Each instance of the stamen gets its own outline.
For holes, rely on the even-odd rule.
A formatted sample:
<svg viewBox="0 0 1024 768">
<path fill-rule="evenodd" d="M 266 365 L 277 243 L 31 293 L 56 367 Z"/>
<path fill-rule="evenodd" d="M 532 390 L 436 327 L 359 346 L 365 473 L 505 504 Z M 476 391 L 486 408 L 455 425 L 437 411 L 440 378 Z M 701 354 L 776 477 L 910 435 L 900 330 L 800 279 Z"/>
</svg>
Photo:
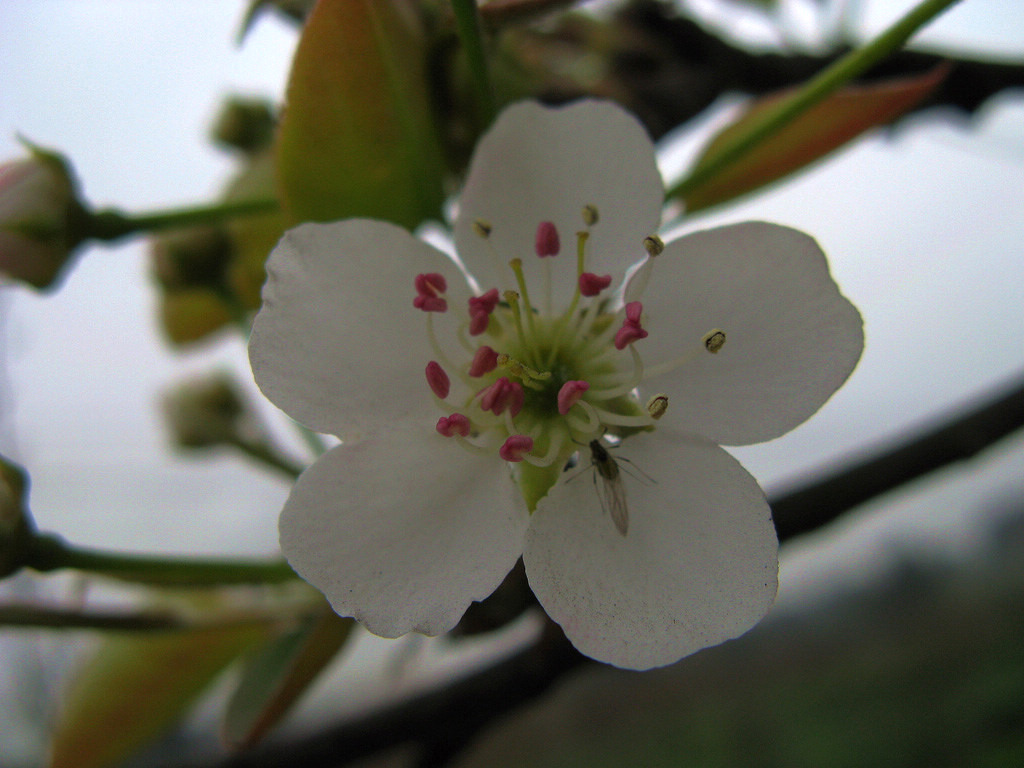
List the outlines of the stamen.
<svg viewBox="0 0 1024 768">
<path fill-rule="evenodd" d="M 489 346 L 485 345 L 477 349 L 475 353 L 468 372 L 470 377 L 476 378 L 492 371 L 498 366 L 498 353 Z"/>
<path fill-rule="evenodd" d="M 425 370 L 427 382 L 435 396 L 443 400 L 448 397 L 450 390 L 450 379 L 440 364 L 432 360 L 427 365 Z"/>
<path fill-rule="evenodd" d="M 703 337 L 702 341 L 707 351 L 713 354 L 717 354 L 723 347 L 726 341 L 726 335 L 724 331 L 716 328 L 709 332 Z"/>
<path fill-rule="evenodd" d="M 650 257 L 653 258 L 659 256 L 664 251 L 665 245 L 661 238 L 656 235 L 651 235 L 644 238 L 643 243 L 645 249 Z"/>
<path fill-rule="evenodd" d="M 527 454 L 522 455 L 522 459 L 534 466 L 543 467 L 550 466 L 559 456 L 565 438 L 561 431 L 557 431 L 552 436 L 548 450 L 542 457 L 537 457 Z"/>
<path fill-rule="evenodd" d="M 578 280 L 579 290 L 582 296 L 589 297 L 597 296 L 600 292 L 610 286 L 612 279 L 612 275 L 599 276 L 593 273 L 585 272 L 580 275 Z"/>
<path fill-rule="evenodd" d="M 641 327 L 642 304 L 638 300 L 626 304 L 625 309 L 626 318 L 622 326 L 615 334 L 614 346 L 620 351 L 635 341 L 648 337 L 648 332 Z"/>
<path fill-rule="evenodd" d="M 652 420 L 650 416 L 646 415 L 639 415 L 631 416 L 613 412 L 602 408 L 594 408 L 595 412 L 603 425 L 629 426 L 640 427 L 648 427 L 652 425 Z"/>
<path fill-rule="evenodd" d="M 490 318 L 499 300 L 499 294 L 495 287 L 478 297 L 470 297 L 468 301 L 470 319 L 470 335 L 479 335 L 487 330 Z"/>
<path fill-rule="evenodd" d="M 592 435 L 596 433 L 601 424 L 595 408 L 585 400 L 581 400 L 576 404 L 580 406 L 565 417 L 567 422 L 574 432 L 581 433 L 585 435 Z M 581 412 L 586 418 L 585 422 L 577 418 Z"/>
<path fill-rule="evenodd" d="M 413 300 L 413 306 L 426 312 L 445 312 L 447 308 L 447 301 L 441 296 L 446 290 L 446 281 L 442 274 L 435 273 L 423 273 L 416 275 L 414 285 L 418 295 Z"/>
<path fill-rule="evenodd" d="M 521 380 L 522 384 L 537 390 L 543 389 L 543 384 L 541 383 L 550 379 L 551 375 L 550 371 L 539 372 L 510 357 L 509 355 L 502 353 L 497 356 L 497 364 L 507 371 L 513 376 Z"/>
<path fill-rule="evenodd" d="M 446 437 L 452 437 L 456 435 L 462 437 L 467 437 L 470 432 L 470 421 L 465 415 L 458 413 L 453 413 L 449 416 L 439 418 L 436 427 L 437 432 Z"/>
<path fill-rule="evenodd" d="M 651 418 L 657 420 L 661 419 L 667 410 L 668 406 L 668 397 L 664 394 L 658 394 L 651 397 L 646 404 L 646 409 Z"/>
<path fill-rule="evenodd" d="M 582 210 L 582 217 L 585 224 L 589 227 L 593 226 L 599 221 L 599 213 L 597 207 L 592 204 L 587 204 Z"/>
<path fill-rule="evenodd" d="M 544 258 L 558 255 L 560 251 L 560 241 L 557 229 L 552 221 L 544 221 L 539 224 L 536 231 L 535 242 L 535 251 L 538 257 Z"/>
<path fill-rule="evenodd" d="M 521 259 L 515 258 L 510 261 L 509 264 L 515 274 L 520 293 L 516 296 L 517 299 L 521 297 L 523 304 L 522 310 L 526 313 L 527 325 L 530 331 L 531 339 L 535 339 L 537 336 L 534 323 L 534 312 L 526 285 L 525 280 L 525 276 L 523 272 Z M 523 341 L 525 346 L 533 347 L 533 344 L 528 344 L 520 331 L 520 337 Z M 507 300 L 510 293 L 515 293 L 506 291 L 505 295 Z"/>
<path fill-rule="evenodd" d="M 631 392 L 640 384 L 644 377 L 644 367 L 639 353 L 634 346 L 629 345 L 629 349 L 631 353 L 633 365 L 632 375 L 623 383 L 613 387 L 600 389 L 596 389 L 591 392 L 590 398 L 598 400 L 607 400 L 622 396 Z"/>
<path fill-rule="evenodd" d="M 534 442 L 530 436 L 516 434 L 509 436 L 499 450 L 499 455 L 503 460 L 511 462 L 518 462 L 523 460 L 524 454 L 532 451 Z"/>
<path fill-rule="evenodd" d="M 433 313 L 428 313 L 426 317 L 427 321 L 427 332 L 428 340 L 436 357 L 444 367 L 454 371 L 460 371 L 460 366 L 454 365 L 442 348 L 436 336 L 433 319 Z"/>
<path fill-rule="evenodd" d="M 521 385 L 517 382 L 511 382 L 507 377 L 502 377 L 481 391 L 480 405 L 483 411 L 490 411 L 499 416 L 508 409 L 511 416 L 516 416 L 522 408 L 524 401 L 524 393 Z"/>
<path fill-rule="evenodd" d="M 567 414 L 589 388 L 589 383 L 583 380 L 567 381 L 560 389 L 557 396 L 557 402 L 559 414 L 563 416 Z"/>
</svg>

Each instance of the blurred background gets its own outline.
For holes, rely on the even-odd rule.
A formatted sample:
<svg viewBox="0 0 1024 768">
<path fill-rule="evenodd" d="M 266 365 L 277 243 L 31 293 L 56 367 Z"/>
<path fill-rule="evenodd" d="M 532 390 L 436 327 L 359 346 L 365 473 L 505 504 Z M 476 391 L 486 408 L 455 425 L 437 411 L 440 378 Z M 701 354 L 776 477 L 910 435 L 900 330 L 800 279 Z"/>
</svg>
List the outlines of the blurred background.
<svg viewBox="0 0 1024 768">
<path fill-rule="evenodd" d="M 1010 437 L 972 461 L 907 486 L 784 548 L 779 603 L 773 619 L 748 637 L 647 676 L 590 668 L 528 712 L 482 738 L 464 757 L 464 765 L 621 765 L 626 754 L 635 765 L 1013 765 L 1024 759 L 1024 637 L 1021 633 L 1024 488 L 1024 436 Z M 788 224 L 814 234 L 829 255 L 836 281 L 865 316 L 865 355 L 851 379 L 813 420 L 780 440 L 733 451 L 769 492 L 794 486 L 838 461 L 868 452 L 988 393 L 1024 370 L 1024 204 L 1024 93 L 1004 92 L 971 116 L 929 111 L 865 136 L 822 165 L 772 190 L 686 221 L 684 230 L 755 218 Z M 233 455 L 182 456 L 174 450 L 159 408 L 160 394 L 189 374 L 219 366 L 232 371 L 256 394 L 239 335 L 223 334 L 182 352 L 167 345 L 156 319 L 157 296 L 144 240 L 109 248 L 87 247 L 60 291 L 42 296 L 17 287 L 0 288 L 0 451 L 30 470 L 36 524 L 79 544 L 148 552 L 264 555 L 276 552 L 276 519 L 289 485 Z M 233 159 L 207 141 L 208 128 L 228 92 L 281 99 L 297 34 L 296 28 L 269 13 L 236 45 L 247 3 L 164 0 L 6 0 L 0 6 L 0 158 L 21 155 L 17 134 L 71 157 L 89 202 L 138 211 L 192 204 L 219 194 L 232 170 Z M 34 765 L 56 711 L 61 681 L 81 636 L 21 630 L 0 633 L 0 767 Z M 820 50 L 840 22 L 857 40 L 875 34 L 913 4 L 901 0 L 825 3 L 781 0 L 774 17 L 725 0 L 683 2 L 686 11 L 734 40 L 761 49 Z M 913 40 L 913 48 L 1009 62 L 1024 60 L 1024 29 L 1018 0 L 965 0 Z M 699 119 L 662 141 L 664 171 L 673 177 L 741 101 L 726 97 Z M 72 579 L 20 577 L 0 585 L 3 596 L 68 595 L 80 587 Z M 327 702 L 352 694 L 320 692 Z"/>
</svg>

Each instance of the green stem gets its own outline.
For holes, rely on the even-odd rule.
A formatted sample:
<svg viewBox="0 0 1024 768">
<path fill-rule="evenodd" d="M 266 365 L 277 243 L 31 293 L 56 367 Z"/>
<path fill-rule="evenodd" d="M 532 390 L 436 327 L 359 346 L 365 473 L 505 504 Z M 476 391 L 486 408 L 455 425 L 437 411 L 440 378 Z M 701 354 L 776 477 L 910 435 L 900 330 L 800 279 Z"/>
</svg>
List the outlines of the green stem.
<svg viewBox="0 0 1024 768">
<path fill-rule="evenodd" d="M 230 443 L 246 455 L 264 464 L 281 472 L 292 480 L 296 480 L 305 468 L 297 464 L 279 453 L 271 446 L 260 442 L 237 439 Z"/>
<path fill-rule="evenodd" d="M 828 67 L 794 93 L 763 114 L 761 119 L 751 122 L 748 127 L 692 171 L 688 176 L 669 189 L 668 194 L 670 198 L 684 197 L 712 178 L 801 114 L 899 48 L 919 29 L 959 0 L 924 0 L 880 35 L 860 49 L 851 52 Z"/>
<path fill-rule="evenodd" d="M 279 209 L 279 204 L 275 198 L 259 198 L 239 201 L 228 201 L 206 206 L 176 209 L 136 215 L 122 213 L 114 209 L 108 209 L 86 214 L 85 227 L 85 237 L 105 241 L 118 239 L 135 233 L 155 231 L 218 223 L 239 217 L 271 213 Z"/>
<path fill-rule="evenodd" d="M 143 632 L 157 631 L 218 629 L 254 625 L 265 625 L 282 620 L 280 616 L 263 613 L 230 612 L 216 615 L 212 618 L 186 617 L 173 612 L 148 610 L 128 612 L 78 610 L 28 603 L 0 603 L 0 627 L 46 628 L 64 630 L 79 630 L 83 629 Z"/>
<path fill-rule="evenodd" d="M 73 569 L 122 580 L 152 585 L 182 587 L 280 583 L 298 578 L 284 560 L 238 560 L 207 558 L 184 558 L 113 553 L 76 547 L 67 544 L 54 535 L 42 534 L 35 537 L 30 546 L 25 566 L 41 572 Z"/>
<path fill-rule="evenodd" d="M 465 51 L 479 102 L 483 111 L 484 123 L 489 125 L 495 116 L 496 108 L 483 41 L 482 32 L 476 0 L 450 0 L 460 40 Z"/>
</svg>

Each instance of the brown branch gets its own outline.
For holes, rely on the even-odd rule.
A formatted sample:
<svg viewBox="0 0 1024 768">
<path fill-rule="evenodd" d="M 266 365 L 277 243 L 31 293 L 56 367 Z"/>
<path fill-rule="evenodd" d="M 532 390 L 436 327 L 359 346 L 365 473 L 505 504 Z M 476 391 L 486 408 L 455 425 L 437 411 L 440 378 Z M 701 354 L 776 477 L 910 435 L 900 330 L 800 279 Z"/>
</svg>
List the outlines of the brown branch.
<svg viewBox="0 0 1024 768">
<path fill-rule="evenodd" d="M 624 4 L 609 22 L 574 15 L 566 15 L 553 31 L 520 30 L 520 44 L 535 63 L 535 74 L 541 81 L 539 97 L 557 103 L 588 95 L 616 99 L 638 116 L 656 139 L 701 113 L 724 93 L 736 92 L 758 96 L 802 84 L 851 49 L 843 45 L 823 55 L 756 53 L 722 39 L 693 20 L 681 16 L 677 5 L 659 0 L 633 0 Z M 884 79 L 928 72 L 944 61 L 953 63 L 952 72 L 929 98 L 914 108 L 913 112 L 939 106 L 968 115 L 993 96 L 1005 90 L 1024 87 L 1024 63 L 1004 63 L 967 58 L 950 54 L 904 51 L 891 56 L 868 72 L 863 80 Z M 572 55 L 605 61 L 607 74 L 596 83 L 578 83 L 549 73 L 566 70 L 565 60 Z M 563 62 L 560 68 L 548 66 L 549 61 Z"/>
<path fill-rule="evenodd" d="M 879 451 L 863 461 L 845 464 L 802 488 L 778 495 L 772 501 L 773 515 L 779 540 L 787 540 L 824 526 L 855 507 L 934 471 L 970 458 L 1024 426 L 1024 379 L 1019 377 L 997 389 L 999 394 L 986 397 L 986 405 L 974 408 L 962 415 L 941 420 L 937 426 L 922 429 L 914 436 L 890 448 Z"/>
</svg>

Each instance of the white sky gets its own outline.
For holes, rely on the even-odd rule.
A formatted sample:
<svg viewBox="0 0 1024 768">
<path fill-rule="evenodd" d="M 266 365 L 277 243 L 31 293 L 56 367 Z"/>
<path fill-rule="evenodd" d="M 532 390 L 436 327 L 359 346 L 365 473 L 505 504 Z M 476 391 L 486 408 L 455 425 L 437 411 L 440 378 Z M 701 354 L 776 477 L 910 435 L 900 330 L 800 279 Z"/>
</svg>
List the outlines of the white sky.
<svg viewBox="0 0 1024 768">
<path fill-rule="evenodd" d="M 867 347 L 862 363 L 846 387 L 809 423 L 776 442 L 735 452 L 769 489 L 846 453 L 894 436 L 1024 367 L 1024 209 L 1019 198 L 1024 169 L 1024 103 L 1019 94 L 993 104 L 968 127 L 923 117 L 888 139 L 872 134 L 826 167 L 774 192 L 694 223 L 694 227 L 758 217 L 792 225 L 814 234 L 824 246 L 843 291 L 859 306 L 867 322 Z M 43 298 L 18 288 L 0 293 L 0 450 L 27 465 L 33 477 L 32 507 L 39 525 L 83 544 L 165 552 L 270 553 L 276 549 L 276 517 L 287 488 L 231 459 L 202 464 L 176 458 L 168 447 L 155 404 L 160 390 L 183 374 L 221 363 L 249 377 L 241 342 L 209 344 L 200 354 L 178 355 L 165 348 L 158 335 L 144 244 L 136 242 L 115 249 L 89 248 L 61 291 Z M 244 3 L 167 0 L 4 0 L 0 5 L 0 158 L 20 155 L 14 132 L 72 157 L 90 202 L 140 210 L 199 201 L 215 193 L 232 168 L 228 158 L 205 142 L 205 131 L 225 91 L 280 95 L 296 34 L 270 18 L 259 23 L 241 50 L 232 44 Z M 1024 490 L 1024 440 L 936 481 L 921 484 L 869 508 L 823 538 L 840 539 L 843 557 L 806 555 L 814 541 L 794 548 L 783 573 L 783 594 L 803 590 L 833 575 L 870 573 L 886 540 L 964 542 L 980 503 Z M 1024 32 L 1018 0 L 966 0 L 926 33 L 930 43 L 976 47 L 993 56 L 1024 55 Z M 861 17 L 868 29 L 878 30 L 911 2 L 868 2 Z"/>
</svg>

